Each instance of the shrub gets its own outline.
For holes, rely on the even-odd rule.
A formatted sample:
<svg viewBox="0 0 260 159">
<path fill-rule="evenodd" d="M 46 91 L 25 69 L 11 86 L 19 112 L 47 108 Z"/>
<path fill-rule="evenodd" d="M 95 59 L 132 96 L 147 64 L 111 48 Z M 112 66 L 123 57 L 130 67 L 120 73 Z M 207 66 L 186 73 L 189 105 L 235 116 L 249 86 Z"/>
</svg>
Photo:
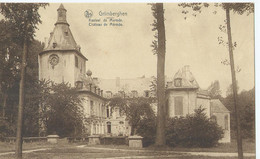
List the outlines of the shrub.
<svg viewBox="0 0 260 159">
<path fill-rule="evenodd" d="M 203 113 L 204 109 L 196 109 L 194 114 L 188 115 L 185 117 L 175 118 L 169 119 L 167 122 L 166 137 L 166 144 L 170 146 L 174 146 L 178 145 L 186 147 L 211 147 L 217 144 L 219 139 L 221 139 L 223 134 L 223 130 L 217 125 L 217 123 L 212 121 L 208 118 L 207 117 L 205 113 Z"/>
<path fill-rule="evenodd" d="M 166 128 L 166 145 L 174 147 L 174 146 L 193 147 L 211 147 L 217 144 L 219 139 L 221 139 L 223 134 L 223 130 L 218 126 L 216 122 L 212 121 L 207 117 L 205 113 L 203 113 L 204 109 L 196 109 L 194 114 L 190 114 L 184 117 L 180 117 L 170 118 L 167 119 Z M 142 119 L 138 125 L 137 130 L 137 134 L 143 136 L 143 146 L 145 147 L 155 143 L 156 131 L 156 117 L 152 118 L 146 118 Z"/>
<path fill-rule="evenodd" d="M 143 146 L 146 147 L 150 145 L 155 143 L 156 129 L 156 118 L 154 117 L 152 118 L 145 118 L 140 121 L 138 126 L 137 129 L 137 134 L 143 137 Z"/>
<path fill-rule="evenodd" d="M 10 123 L 6 120 L 4 119 L 0 119 L 0 140 L 4 138 L 5 137 L 7 137 L 11 135 L 14 135 L 15 131 L 15 127 Z"/>
</svg>

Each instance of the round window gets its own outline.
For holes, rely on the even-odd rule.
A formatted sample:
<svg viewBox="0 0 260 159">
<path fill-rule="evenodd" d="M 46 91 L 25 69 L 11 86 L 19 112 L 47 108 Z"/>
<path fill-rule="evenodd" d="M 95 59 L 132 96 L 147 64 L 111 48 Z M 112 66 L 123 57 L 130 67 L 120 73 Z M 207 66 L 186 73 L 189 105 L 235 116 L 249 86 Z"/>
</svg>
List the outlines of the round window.
<svg viewBox="0 0 260 159">
<path fill-rule="evenodd" d="M 54 54 L 52 54 L 51 56 L 50 54 L 49 61 L 53 68 L 54 68 L 55 65 L 56 67 L 57 63 L 58 65 L 59 59 L 58 55 Z"/>
</svg>

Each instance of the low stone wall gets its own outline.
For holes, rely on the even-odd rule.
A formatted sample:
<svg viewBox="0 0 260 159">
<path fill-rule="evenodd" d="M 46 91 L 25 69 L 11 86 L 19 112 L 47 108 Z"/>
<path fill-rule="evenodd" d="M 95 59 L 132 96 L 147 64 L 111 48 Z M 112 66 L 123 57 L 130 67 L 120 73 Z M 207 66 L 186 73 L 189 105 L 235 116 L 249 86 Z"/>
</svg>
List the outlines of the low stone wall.
<svg viewBox="0 0 260 159">
<path fill-rule="evenodd" d="M 99 138 L 100 143 L 98 144 L 105 145 L 128 145 L 128 137 L 122 136 L 97 136 L 95 137 Z M 67 139 L 68 143 L 88 143 L 89 145 L 90 137 L 90 136 L 86 137 L 67 137 Z M 93 139 L 93 136 L 92 137 Z"/>
<path fill-rule="evenodd" d="M 88 143 L 89 142 L 89 138 L 87 137 L 67 137 L 68 144 L 69 143 L 81 143 L 79 142 Z"/>
<path fill-rule="evenodd" d="M 100 144 L 105 145 L 128 145 L 128 138 L 123 136 L 117 136 L 113 137 L 101 137 L 100 140 Z"/>
<path fill-rule="evenodd" d="M 47 137 L 23 137 L 23 142 L 29 143 L 32 142 L 46 142 L 47 141 Z M 16 141 L 16 137 L 5 137 L 1 139 L 2 142 L 6 142 L 13 143 Z"/>
</svg>

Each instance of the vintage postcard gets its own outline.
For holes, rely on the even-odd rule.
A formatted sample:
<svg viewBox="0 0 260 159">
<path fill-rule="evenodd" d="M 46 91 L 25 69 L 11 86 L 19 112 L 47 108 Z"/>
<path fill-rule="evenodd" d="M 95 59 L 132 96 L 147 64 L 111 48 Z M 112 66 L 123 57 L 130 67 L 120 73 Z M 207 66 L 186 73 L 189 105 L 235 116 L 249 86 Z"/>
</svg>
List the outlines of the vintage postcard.
<svg viewBox="0 0 260 159">
<path fill-rule="evenodd" d="M 0 2 L 0 129 L 0 158 L 7 158 L 15 155 L 27 158 L 181 158 L 244 158 L 255 158 L 255 29 L 255 6 L 253 2 L 241 3 L 95 3 L 8 3 Z"/>
</svg>

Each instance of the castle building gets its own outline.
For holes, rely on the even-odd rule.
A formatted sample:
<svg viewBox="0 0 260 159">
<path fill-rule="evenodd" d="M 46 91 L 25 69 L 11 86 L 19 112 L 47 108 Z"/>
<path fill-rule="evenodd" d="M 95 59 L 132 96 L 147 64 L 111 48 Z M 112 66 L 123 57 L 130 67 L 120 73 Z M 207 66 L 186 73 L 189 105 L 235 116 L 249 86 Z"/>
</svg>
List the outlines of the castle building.
<svg viewBox="0 0 260 159">
<path fill-rule="evenodd" d="M 83 106 L 87 125 L 89 134 L 104 134 L 106 130 L 106 126 L 104 120 L 106 116 L 105 99 L 103 96 L 103 90 L 99 88 L 95 80 L 91 77 L 92 73 L 91 71 L 86 71 L 86 63 L 88 59 L 82 54 L 80 47 L 76 42 L 69 27 L 70 26 L 67 21 L 66 16 L 67 11 L 62 4 L 57 10 L 57 15 L 58 17 L 53 32 L 50 33 L 50 38 L 43 51 L 39 55 L 38 59 L 39 63 L 39 79 L 42 80 L 43 79 L 50 80 L 56 83 L 63 83 L 61 82 L 69 83 L 73 87 L 77 87 L 79 90 L 79 95 L 84 99 Z M 89 119 L 91 116 L 91 120 Z"/>
<path fill-rule="evenodd" d="M 189 114 L 195 113 L 194 109 L 202 108 L 207 117 L 217 122 L 218 125 L 224 130 L 224 134 L 223 138 L 219 142 L 225 143 L 230 142 L 230 113 L 228 109 L 223 105 L 219 99 L 211 99 L 207 90 L 202 90 L 199 85 L 192 73 L 189 66 L 184 66 L 174 75 L 173 79 L 166 78 L 167 83 L 166 90 L 166 102 L 167 114 L 169 118 L 185 116 Z M 125 98 L 133 98 L 136 96 L 141 97 L 154 98 L 155 96 L 154 92 L 151 89 L 151 85 L 155 78 L 138 77 L 140 78 L 126 79 L 122 79 L 118 78 L 114 79 L 97 79 L 104 90 L 109 90 L 109 96 L 106 98 L 110 98 L 114 96 L 121 96 Z M 152 107 L 155 113 L 157 112 L 157 103 L 153 103 Z M 112 124 L 117 123 L 120 118 L 118 117 L 111 121 Z M 115 128 L 114 133 L 118 132 Z"/>
<path fill-rule="evenodd" d="M 194 113 L 194 110 L 200 108 L 204 109 L 204 113 L 205 113 L 207 117 L 217 122 L 218 125 L 221 126 L 224 131 L 224 137 L 218 142 L 230 142 L 230 113 L 228 109 L 223 105 L 219 99 L 211 99 L 207 90 L 202 90 L 191 72 L 189 66 L 185 66 L 177 72 L 174 77 L 172 81 L 168 82 L 166 93 L 167 107 L 168 117 L 175 117 L 184 116 Z"/>
<path fill-rule="evenodd" d="M 56 83 L 68 82 L 73 87 L 77 88 L 80 97 L 84 98 L 83 105 L 85 117 L 85 122 L 87 129 L 89 135 L 97 134 L 101 135 L 129 135 L 131 131 L 131 127 L 128 123 L 125 116 L 120 115 L 119 110 L 111 111 L 110 107 L 107 104 L 107 99 L 111 98 L 115 96 L 120 96 L 124 98 L 134 98 L 138 97 L 155 98 L 156 96 L 154 91 L 151 91 L 151 87 L 152 83 L 155 84 L 155 78 L 147 78 L 143 77 L 130 79 L 120 79 L 119 77 L 115 79 L 109 79 L 93 78 L 90 70 L 86 71 L 86 63 L 88 59 L 82 54 L 80 47 L 76 42 L 69 27 L 66 17 L 66 10 L 62 4 L 57 10 L 58 16 L 53 32 L 51 32 L 49 40 L 44 49 L 39 55 L 38 59 L 39 63 L 39 78 L 40 80 L 44 79 L 53 81 Z M 230 142 L 230 113 L 224 105 L 217 99 L 211 99 L 207 90 L 202 90 L 190 70 L 189 66 L 185 66 L 177 72 L 172 80 L 166 79 L 167 83 L 166 94 L 167 115 L 170 117 L 179 117 L 194 113 L 195 109 L 201 108 L 205 109 L 205 115 L 218 123 L 224 130 L 224 138 L 219 142 Z M 152 106 L 155 113 L 157 112 L 157 105 L 155 102 Z"/>
<path fill-rule="evenodd" d="M 69 27 L 69 25 L 66 19 L 66 10 L 62 4 L 61 4 L 57 11 L 58 15 L 58 18 L 53 31 L 52 33 L 51 31 L 49 40 L 44 49 L 39 55 L 39 79 L 49 79 L 53 81 L 58 83 L 65 82 L 69 82 L 74 87 L 76 82 L 80 76 L 84 76 L 86 72 L 85 66 L 88 59 L 81 53 L 80 47 L 76 42 Z"/>
</svg>

